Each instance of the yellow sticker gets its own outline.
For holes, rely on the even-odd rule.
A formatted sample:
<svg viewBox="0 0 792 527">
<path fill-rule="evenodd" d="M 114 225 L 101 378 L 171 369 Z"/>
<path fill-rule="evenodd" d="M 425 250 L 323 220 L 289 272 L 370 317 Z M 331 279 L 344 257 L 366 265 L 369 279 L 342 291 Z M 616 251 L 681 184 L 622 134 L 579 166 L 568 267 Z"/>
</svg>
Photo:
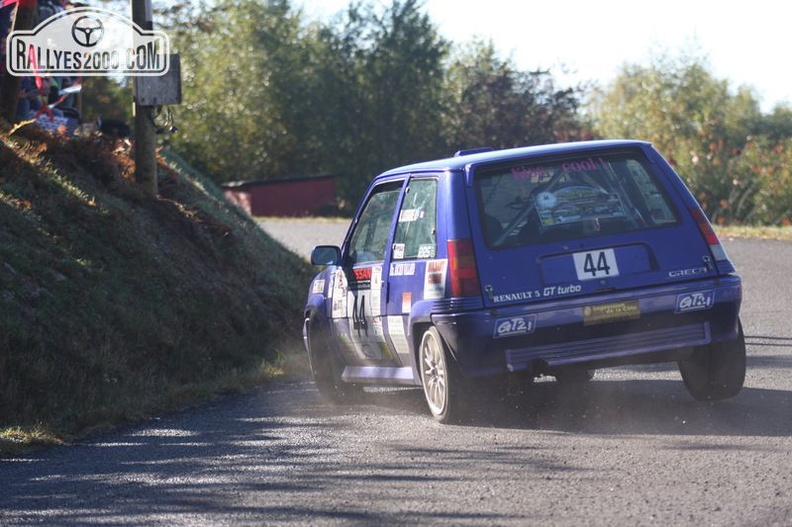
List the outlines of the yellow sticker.
<svg viewBox="0 0 792 527">
<path fill-rule="evenodd" d="M 589 306 L 586 306 L 583 311 L 584 326 L 593 325 L 618 321 L 635 320 L 640 318 L 640 311 L 639 304 L 637 300 L 619 302 Z"/>
</svg>

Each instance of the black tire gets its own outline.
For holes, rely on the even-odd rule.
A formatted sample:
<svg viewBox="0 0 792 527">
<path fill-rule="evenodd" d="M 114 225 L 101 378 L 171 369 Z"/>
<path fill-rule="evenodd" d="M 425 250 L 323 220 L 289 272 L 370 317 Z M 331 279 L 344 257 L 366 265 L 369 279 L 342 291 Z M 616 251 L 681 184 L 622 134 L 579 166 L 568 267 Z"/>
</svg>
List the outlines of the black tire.
<svg viewBox="0 0 792 527">
<path fill-rule="evenodd" d="M 311 369 L 314 382 L 322 398 L 333 404 L 350 404 L 358 400 L 363 391 L 362 385 L 346 383 L 341 378 L 340 369 L 332 355 L 332 350 L 329 346 L 329 338 L 325 331 L 316 320 L 310 319 L 307 323 L 307 345 Z"/>
<path fill-rule="evenodd" d="M 678 365 L 685 385 L 690 394 L 696 399 L 702 401 L 714 401 L 726 399 L 736 396 L 743 386 L 746 372 L 746 348 L 742 327 L 738 320 L 739 327 L 737 339 L 702 347 L 695 350 L 691 359 L 686 361 L 680 361 Z"/>
<path fill-rule="evenodd" d="M 426 400 L 433 417 L 440 423 L 447 424 L 459 422 L 463 416 L 464 403 L 461 398 L 463 378 L 446 345 L 436 328 L 430 327 L 423 335 L 420 345 L 418 357 L 422 383 Z"/>
</svg>

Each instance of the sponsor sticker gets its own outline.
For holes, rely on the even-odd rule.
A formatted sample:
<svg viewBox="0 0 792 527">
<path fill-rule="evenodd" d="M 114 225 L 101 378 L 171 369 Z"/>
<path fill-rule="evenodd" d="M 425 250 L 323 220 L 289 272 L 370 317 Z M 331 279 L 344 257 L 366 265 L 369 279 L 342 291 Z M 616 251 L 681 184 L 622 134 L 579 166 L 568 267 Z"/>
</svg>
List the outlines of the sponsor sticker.
<svg viewBox="0 0 792 527">
<path fill-rule="evenodd" d="M 425 211 L 418 209 L 408 209 L 400 211 L 399 217 L 399 223 L 412 222 L 422 219 L 425 215 Z"/>
<path fill-rule="evenodd" d="M 393 245 L 393 259 L 397 260 L 404 259 L 405 251 L 405 244 L 402 243 L 398 243 Z"/>
<path fill-rule="evenodd" d="M 311 290 L 311 294 L 320 294 L 324 292 L 325 284 L 325 280 L 323 279 L 318 279 L 313 281 Z"/>
<path fill-rule="evenodd" d="M 355 290 L 371 289 L 372 267 L 364 267 L 362 268 L 356 268 L 352 269 L 352 279 L 349 284 L 349 288 Z"/>
<path fill-rule="evenodd" d="M 694 311 L 703 310 L 711 308 L 714 302 L 714 291 L 710 290 L 708 291 L 697 292 L 678 295 L 676 301 L 676 313 L 680 313 Z"/>
<path fill-rule="evenodd" d="M 387 319 L 388 335 L 390 338 L 395 350 L 398 355 L 406 360 L 409 360 L 410 354 L 410 348 L 408 339 L 405 331 L 403 318 L 400 314 L 396 316 L 388 316 Z"/>
<path fill-rule="evenodd" d="M 436 299 L 445 297 L 445 287 L 447 268 L 447 260 L 431 260 L 427 261 L 424 282 L 423 299 Z"/>
<path fill-rule="evenodd" d="M 371 314 L 374 318 L 374 323 L 376 324 L 381 314 L 381 302 L 382 280 L 382 265 L 372 267 L 371 278 L 370 284 L 371 282 L 370 304 Z"/>
<path fill-rule="evenodd" d="M 402 294 L 402 312 L 408 314 L 411 312 L 412 300 L 412 292 L 406 292 Z"/>
<path fill-rule="evenodd" d="M 635 320 L 640 318 L 640 313 L 639 302 L 636 300 L 635 300 L 587 306 L 583 310 L 583 315 L 584 325 L 587 326 L 618 321 Z"/>
<path fill-rule="evenodd" d="M 436 246 L 433 244 L 423 244 L 419 246 L 417 258 L 423 259 L 428 258 L 434 258 L 436 250 Z"/>
<path fill-rule="evenodd" d="M 496 320 L 494 330 L 493 337 L 497 339 L 510 336 L 534 333 L 535 330 L 537 315 L 530 315 L 506 318 Z"/>
<path fill-rule="evenodd" d="M 332 287 L 332 318 L 343 318 L 346 316 L 347 308 L 347 296 L 348 284 L 346 276 L 342 269 L 338 269 L 334 272 Z"/>
<path fill-rule="evenodd" d="M 415 265 L 414 261 L 409 263 L 391 263 L 390 276 L 413 276 L 415 273 Z"/>
</svg>

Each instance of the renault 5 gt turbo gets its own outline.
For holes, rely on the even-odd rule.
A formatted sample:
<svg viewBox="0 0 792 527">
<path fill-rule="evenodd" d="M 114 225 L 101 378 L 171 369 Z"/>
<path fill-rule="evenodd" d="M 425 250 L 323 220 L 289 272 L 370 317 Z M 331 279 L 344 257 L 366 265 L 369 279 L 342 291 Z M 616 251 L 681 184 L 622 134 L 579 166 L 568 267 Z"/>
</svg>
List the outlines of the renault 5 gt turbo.
<svg viewBox="0 0 792 527">
<path fill-rule="evenodd" d="M 325 266 L 312 281 L 306 303 L 303 336 L 316 386 L 323 395 L 336 402 L 350 399 L 365 386 L 422 386 L 431 414 L 442 423 L 458 421 L 466 409 L 466 397 L 494 386 L 511 390 L 546 375 L 568 384 L 585 383 L 596 369 L 622 365 L 677 362 L 685 387 L 699 401 L 732 398 L 744 386 L 746 348 L 740 322 L 741 280 L 701 208 L 670 164 L 647 142 L 627 140 L 570 143 L 492 151 L 459 152 L 454 157 L 396 168 L 372 179 L 341 246 L 317 246 L 311 254 L 312 264 Z"/>
</svg>

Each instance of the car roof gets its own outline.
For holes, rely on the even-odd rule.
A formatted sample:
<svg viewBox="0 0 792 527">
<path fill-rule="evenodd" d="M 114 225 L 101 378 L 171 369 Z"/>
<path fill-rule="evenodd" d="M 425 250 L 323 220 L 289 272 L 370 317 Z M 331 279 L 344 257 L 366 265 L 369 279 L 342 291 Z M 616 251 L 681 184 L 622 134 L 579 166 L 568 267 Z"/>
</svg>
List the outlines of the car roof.
<svg viewBox="0 0 792 527">
<path fill-rule="evenodd" d="M 575 142 L 541 145 L 490 151 L 417 163 L 391 169 L 377 177 L 384 177 L 398 174 L 424 172 L 452 171 L 463 170 L 469 166 L 482 164 L 520 159 L 536 156 L 572 154 L 593 149 L 598 149 L 643 146 L 649 146 L 649 142 L 637 140 L 620 140 L 604 140 Z"/>
</svg>

